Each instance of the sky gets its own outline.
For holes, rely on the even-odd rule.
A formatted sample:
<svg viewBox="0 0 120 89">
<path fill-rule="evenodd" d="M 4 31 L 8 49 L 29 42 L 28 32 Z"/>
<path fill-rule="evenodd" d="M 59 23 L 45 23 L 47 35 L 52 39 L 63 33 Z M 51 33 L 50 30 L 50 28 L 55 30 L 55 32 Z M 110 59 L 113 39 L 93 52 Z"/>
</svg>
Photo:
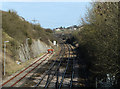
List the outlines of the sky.
<svg viewBox="0 0 120 89">
<path fill-rule="evenodd" d="M 79 25 L 80 23 L 80 19 L 85 17 L 85 13 L 87 12 L 87 6 L 88 8 L 90 7 L 90 3 L 88 2 L 2 2 L 2 10 L 7 11 L 10 9 L 12 9 L 16 11 L 19 16 L 22 16 L 26 20 L 30 22 L 35 19 L 36 21 L 37 19 L 36 23 L 40 23 L 41 27 L 45 28 L 49 28 L 53 29 L 59 27 L 68 27 L 74 25 Z"/>
</svg>

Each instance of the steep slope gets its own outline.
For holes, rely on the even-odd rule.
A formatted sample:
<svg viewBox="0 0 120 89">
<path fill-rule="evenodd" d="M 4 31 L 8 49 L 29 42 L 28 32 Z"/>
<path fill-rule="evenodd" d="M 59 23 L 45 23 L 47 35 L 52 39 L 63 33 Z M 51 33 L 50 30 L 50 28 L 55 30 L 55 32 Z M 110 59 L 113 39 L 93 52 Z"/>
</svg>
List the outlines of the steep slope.
<svg viewBox="0 0 120 89">
<path fill-rule="evenodd" d="M 9 43 L 5 43 L 7 44 L 6 51 L 6 69 L 9 68 L 11 68 L 11 70 L 6 70 L 6 74 L 8 74 L 8 75 L 15 72 L 17 70 L 10 66 L 16 66 L 16 68 L 20 69 L 21 67 L 20 68 L 18 67 L 17 66 L 16 61 L 25 62 L 28 60 L 32 59 L 37 56 L 44 52 L 46 52 L 47 48 L 50 48 L 48 47 L 52 46 L 50 42 L 51 42 L 56 39 L 55 38 L 52 33 L 52 30 L 48 29 L 46 29 L 42 28 L 39 24 L 34 24 L 30 23 L 23 18 L 19 16 L 18 16 L 16 12 L 12 10 L 7 11 L 9 12 L 2 11 L 2 29 L 3 27 L 2 34 L 2 46 L 4 50 L 4 40 L 5 41 L 9 40 Z M 3 50 L 2 50 L 3 53 L 5 51 Z"/>
</svg>

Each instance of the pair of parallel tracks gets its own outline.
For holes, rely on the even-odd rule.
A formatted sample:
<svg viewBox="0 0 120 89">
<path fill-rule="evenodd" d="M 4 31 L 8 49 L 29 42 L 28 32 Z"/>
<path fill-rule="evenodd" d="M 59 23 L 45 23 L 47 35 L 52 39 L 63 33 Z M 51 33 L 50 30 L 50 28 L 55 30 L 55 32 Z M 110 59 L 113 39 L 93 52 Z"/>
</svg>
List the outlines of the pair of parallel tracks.
<svg viewBox="0 0 120 89">
<path fill-rule="evenodd" d="M 49 56 L 53 55 L 51 54 L 47 53 L 45 54 L 40 58 L 36 61 L 31 64 L 27 67 L 12 77 L 8 80 L 6 81 L 1 85 L 0 86 L 0 87 L 13 87 L 23 79 L 34 70 L 39 66 L 46 60 L 50 57 Z M 44 59 L 43 60 L 43 58 L 44 58 Z M 6 85 L 7 85 L 8 86 L 6 86 Z"/>
<path fill-rule="evenodd" d="M 69 73 L 71 77 L 71 78 L 69 82 L 68 87 L 67 89 L 69 88 L 70 89 L 72 88 L 74 75 L 74 59 L 72 59 L 71 50 L 73 53 L 73 50 L 71 46 L 72 45 L 66 44 L 61 43 L 60 46 L 61 44 L 61 50 L 58 57 L 57 56 L 56 60 L 53 61 L 50 66 L 42 75 L 37 83 L 33 86 L 31 86 L 36 88 L 38 87 L 42 87 L 40 86 L 42 82 L 44 83 L 44 87 L 42 88 L 49 88 L 50 85 L 56 89 L 62 89 L 60 88 L 64 87 L 63 83 L 65 79 L 66 75 L 66 73 L 68 70 L 68 69 L 71 65 L 72 63 L 71 72 Z M 2 84 L 1 86 L 3 86 L 3 87 L 8 83 L 12 81 L 13 79 L 17 78 L 17 76 L 22 75 L 24 75 L 20 77 L 22 78 L 17 79 L 19 80 L 14 81 L 14 83 L 10 85 L 9 86 L 9 87 L 13 87 L 19 82 L 23 79 L 30 73 L 34 70 L 41 64 L 46 60 L 47 60 L 48 56 L 52 55 L 50 54 L 46 54 L 38 60 L 33 63 L 26 68 L 24 69 L 20 72 L 11 78 L 7 81 Z M 65 68 L 61 74 L 61 77 L 60 74 L 60 70 L 63 64 L 63 61 L 65 60 L 66 61 L 65 66 L 66 64 Z M 54 86 L 53 86 L 50 84 L 51 82 L 54 78 L 56 78 Z M 30 67 L 33 67 L 33 68 L 30 70 L 26 72 L 28 73 L 24 73 L 24 71 L 28 70 Z M 66 59 L 63 59 L 65 57 L 66 55 Z M 47 76 L 47 79 L 44 78 Z M 37 65 L 35 66 L 34 67 L 33 66 L 33 65 Z M 38 61 L 43 60 L 40 62 Z M 68 51 L 68 55 L 67 53 Z M 22 86 L 24 86 L 23 84 Z M 29 85 L 28 87 L 30 87 Z"/>
<path fill-rule="evenodd" d="M 72 45 L 67 44 L 63 44 L 62 46 L 61 44 L 61 50 L 58 58 L 56 58 L 56 59 L 51 65 L 48 70 L 44 72 L 44 73 L 36 84 L 37 85 L 32 86 L 35 87 L 41 87 L 42 84 L 42 87 L 46 89 L 46 88 L 50 88 L 54 89 L 52 88 L 58 89 L 62 89 L 60 88 L 64 87 L 64 79 L 65 81 L 67 71 L 69 71 L 68 69 L 71 65 L 72 63 L 72 68 L 70 69 L 71 71 L 69 73 L 70 77 L 71 75 L 70 79 L 69 84 L 68 83 L 67 89 L 70 88 L 68 89 L 72 89 L 72 85 L 74 76 L 74 59 L 72 59 L 71 50 L 73 53 L 73 50 L 71 46 Z M 65 65 L 66 65 L 64 70 L 60 76 L 60 69 L 63 69 L 61 68 L 63 65 L 63 61 L 66 61 Z M 55 85 L 50 84 L 53 79 L 54 81 L 54 78 L 56 78 L 54 84 Z M 67 56 L 66 54 L 66 49 L 68 53 Z M 42 82 L 44 82 L 44 86 L 43 87 Z M 66 59 L 62 59 L 65 57 L 66 56 Z M 47 75 L 47 79 L 45 78 Z"/>
</svg>

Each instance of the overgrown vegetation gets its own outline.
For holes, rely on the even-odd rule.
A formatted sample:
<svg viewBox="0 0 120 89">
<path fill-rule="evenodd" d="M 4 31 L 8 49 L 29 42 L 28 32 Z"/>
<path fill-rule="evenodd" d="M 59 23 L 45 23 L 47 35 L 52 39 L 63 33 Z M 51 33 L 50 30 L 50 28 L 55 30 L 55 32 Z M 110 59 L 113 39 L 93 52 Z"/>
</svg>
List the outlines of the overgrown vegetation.
<svg viewBox="0 0 120 89">
<path fill-rule="evenodd" d="M 7 51 L 9 52 L 7 52 L 10 56 L 12 59 L 17 60 L 18 60 L 19 56 L 18 58 L 17 50 L 18 50 L 20 45 L 23 44 L 27 43 L 26 42 L 26 39 L 29 38 L 31 39 L 28 40 L 28 44 L 31 45 L 32 43 L 32 39 L 36 39 L 35 40 L 39 39 L 49 45 L 49 41 L 48 40 L 52 41 L 56 39 L 53 37 L 52 30 L 50 29 L 46 29 L 42 28 L 39 24 L 34 24 L 30 23 L 24 19 L 25 18 L 19 16 L 16 11 L 12 10 L 7 11 L 9 12 L 2 11 L 2 27 L 3 29 L 2 36 L 3 34 L 2 39 L 3 43 L 5 42 L 3 41 L 9 40 L 9 43 L 7 43 Z M 3 45 L 2 47 L 4 47 Z"/>
<path fill-rule="evenodd" d="M 30 23 L 27 21 L 25 21 L 25 19 L 17 15 L 17 12 L 12 10 L 7 11 L 9 12 L 4 12 L 3 10 L 2 17 L 2 22 L 3 22 L 2 24 L 3 28 L 3 32 L 7 33 L 8 35 L 12 37 L 18 41 L 22 43 L 24 42 L 26 38 L 30 38 L 35 39 L 41 38 L 41 40 L 45 41 L 47 44 L 47 42 L 49 38 L 50 35 L 51 37 L 52 30 L 48 29 L 51 31 L 48 31 L 43 28 L 39 25 L 34 24 Z M 49 40 L 53 40 L 52 38 Z"/>
<path fill-rule="evenodd" d="M 38 40 L 38 39 L 47 44 L 50 45 L 49 39 L 51 41 L 56 40 L 54 36 L 53 35 L 53 31 L 50 29 L 46 29 L 42 28 L 39 24 L 34 24 L 30 23 L 24 19 L 25 18 L 19 16 L 16 11 L 12 10 L 7 11 L 9 12 L 2 11 L 2 29 L 3 27 L 2 34 L 2 39 L 3 45 L 2 43 L 3 47 L 2 45 L 3 49 L 1 50 L 4 51 L 3 48 L 4 50 L 4 41 L 8 41 L 10 42 L 5 44 L 7 44 L 6 49 L 7 49 L 6 52 L 6 75 L 10 75 L 15 72 L 29 64 L 31 62 L 32 58 L 27 62 L 23 63 L 19 65 L 15 62 L 17 61 L 21 61 L 19 59 L 19 55 L 18 50 L 21 45 L 22 44 L 26 44 L 26 40 L 29 38 L 28 42 L 29 46 L 31 45 L 33 40 Z M 4 75 L 3 77 L 5 77 Z M 3 56 L 4 58 L 4 55 Z M 14 66 L 16 67 L 13 67 Z"/>
<path fill-rule="evenodd" d="M 118 26 L 119 22 L 118 18 L 120 15 L 119 16 L 118 6 L 118 2 L 95 2 L 91 4 L 93 8 L 89 9 L 86 17 L 82 24 L 83 24 L 83 28 L 79 31 L 76 31 L 72 34 L 73 36 L 72 40 L 73 39 L 79 43 L 79 51 L 86 62 L 90 72 L 89 78 L 91 83 L 94 82 L 95 82 L 95 77 L 102 78 L 106 77 L 106 74 L 110 74 L 115 75 L 117 80 L 118 80 L 118 85 L 120 82 L 120 61 L 118 57 L 119 55 L 119 47 L 120 45 L 118 45 L 118 31 L 119 27 Z"/>
</svg>

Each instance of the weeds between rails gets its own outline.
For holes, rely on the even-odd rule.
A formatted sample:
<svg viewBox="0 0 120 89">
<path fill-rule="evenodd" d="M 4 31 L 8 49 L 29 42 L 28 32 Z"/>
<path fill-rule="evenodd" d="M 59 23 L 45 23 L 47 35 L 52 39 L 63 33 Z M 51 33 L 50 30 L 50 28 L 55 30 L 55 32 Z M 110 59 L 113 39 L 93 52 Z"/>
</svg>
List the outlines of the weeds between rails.
<svg viewBox="0 0 120 89">
<path fill-rule="evenodd" d="M 49 84 L 51 79 L 50 74 L 54 66 L 56 65 L 60 66 L 61 62 L 61 59 L 65 53 L 65 45 L 63 44 L 61 44 L 61 50 L 59 55 L 57 59 L 56 57 L 56 59 L 52 65 L 50 67 L 45 73 L 44 75 L 40 80 L 35 86 L 35 87 L 39 86 L 42 81 L 44 77 L 48 75 L 47 82 L 46 80 L 45 89 Z M 57 60 L 60 59 L 60 62 Z M 57 67 L 56 69 L 58 69 Z M 53 77 L 52 76 L 52 78 L 53 78 Z"/>
<path fill-rule="evenodd" d="M 68 69 L 71 65 L 70 66 L 71 62 L 71 53 L 70 55 L 71 49 L 70 44 L 67 45 L 69 53 L 69 54 L 67 58 L 67 65 L 66 65 L 64 73 L 62 74 L 62 78 L 59 85 L 55 88 L 57 89 L 61 89 L 62 87 L 63 82 L 65 78 L 65 76 L 67 72 L 68 71 L 70 71 Z"/>
<path fill-rule="evenodd" d="M 59 55 L 57 59 L 56 57 L 56 59 L 52 64 L 46 72 L 45 70 L 45 72 L 40 80 L 35 86 L 35 87 L 39 86 L 42 81 L 43 81 L 44 77 L 48 75 L 49 76 L 52 69 L 55 65 L 56 64 L 58 63 L 58 59 L 62 59 L 60 58 L 64 55 L 65 51 L 65 47 L 63 43 L 63 47 L 61 44 L 61 50 Z M 46 82 L 45 87 L 48 86 L 49 81 L 50 83 L 49 78 L 51 77 L 48 77 Z M 63 52 L 63 53 L 62 54 L 62 52 Z"/>
<path fill-rule="evenodd" d="M 40 70 L 40 73 L 43 72 L 43 74 L 47 74 L 47 72 L 49 72 L 49 69 L 54 65 L 54 63 L 57 61 L 54 61 L 52 64 L 48 62 L 46 64 L 41 66 L 42 67 L 37 70 L 38 71 Z M 29 78 L 20 87 L 30 87 L 31 85 L 34 85 L 34 83 L 31 83 L 32 81 L 31 81 L 31 78 L 33 80 L 34 75 L 36 76 L 35 73 Z M 47 71 L 43 71 L 40 69 L 43 68 L 45 65 L 52 65 L 50 67 Z M 60 55 L 62 51 L 60 51 Z M 39 75 L 40 76 L 40 75 Z M 30 83 L 31 83 L 31 84 Z M 35 83 L 36 84 L 36 83 Z"/>
<path fill-rule="evenodd" d="M 39 83 L 38 81 L 37 84 L 34 85 L 35 88 L 39 88 L 41 84 L 41 83 L 44 79 L 46 75 L 47 77 L 48 78 L 44 81 L 44 85 L 43 89 L 46 88 L 48 88 L 49 84 L 50 84 L 52 79 L 53 79 L 54 76 L 56 76 L 56 80 L 55 87 L 56 89 L 60 88 L 59 89 L 63 86 L 62 85 L 65 75 L 70 63 L 71 63 L 70 60 L 71 56 L 70 55 L 70 51 L 72 51 L 72 49 L 70 45 L 66 44 L 61 44 L 61 50 L 59 54 L 59 57 L 56 58 L 56 60 L 54 60 L 53 64 L 52 62 L 48 70 L 46 70 L 43 74 L 43 76 L 39 79 Z M 65 49 L 66 51 L 65 47 L 67 47 L 69 52 L 68 58 L 67 59 L 67 63 L 64 73 L 62 75 L 62 80 L 61 80 L 59 84 L 58 79 L 59 75 L 58 77 L 59 68 L 61 67 L 63 57 L 65 56 Z M 74 77 L 71 77 L 70 84 L 69 84 L 71 88 L 72 84 L 72 78 Z M 73 72 L 73 68 L 72 70 L 72 74 L 74 74 Z M 74 67 L 73 64 L 72 62 L 72 67 Z M 73 59 L 72 61 L 74 61 Z M 74 75 L 70 75 L 72 76 Z"/>
</svg>

